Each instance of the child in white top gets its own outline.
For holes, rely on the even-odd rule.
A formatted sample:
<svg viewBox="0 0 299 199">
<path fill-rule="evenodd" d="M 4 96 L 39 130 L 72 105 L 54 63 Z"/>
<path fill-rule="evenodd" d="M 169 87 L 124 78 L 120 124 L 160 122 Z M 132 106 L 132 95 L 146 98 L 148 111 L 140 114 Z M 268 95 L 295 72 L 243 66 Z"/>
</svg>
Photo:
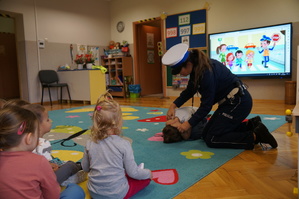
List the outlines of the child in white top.
<svg viewBox="0 0 299 199">
<path fill-rule="evenodd" d="M 42 156 L 32 153 L 32 150 L 38 145 L 39 131 L 39 123 L 35 114 L 28 110 L 17 106 L 10 106 L 0 110 L 0 148 L 2 149 L 0 152 L 0 174 L 1 178 L 0 183 L 0 188 L 1 198 L 11 198 L 34 199 L 58 199 L 56 198 L 85 199 L 85 194 L 81 187 L 75 184 L 70 184 L 60 195 L 60 187 L 48 161 Z"/>
<path fill-rule="evenodd" d="M 32 111 L 34 113 L 35 113 L 39 121 L 40 136 L 38 146 L 32 152 L 41 155 L 43 155 L 50 163 L 60 185 L 65 186 L 69 183 L 79 183 L 85 180 L 87 174 L 85 174 L 85 179 L 84 176 L 84 172 L 80 169 L 82 169 L 80 164 L 76 164 L 76 163 L 72 161 L 68 161 L 61 165 L 55 164 L 57 163 L 52 162 L 52 154 L 51 156 L 52 147 L 50 142 L 42 137 L 51 130 L 52 122 L 48 115 L 48 111 L 46 110 L 44 106 L 37 104 L 29 104 L 22 106 L 25 108 Z M 74 175 L 81 170 L 80 174 L 81 175 Z M 71 175 L 73 180 L 71 180 L 65 181 L 71 177 Z"/>
<path fill-rule="evenodd" d="M 133 151 L 130 142 L 120 137 L 122 125 L 122 113 L 119 104 L 113 100 L 111 95 L 107 92 L 99 98 L 95 107 L 93 114 L 93 125 L 91 129 L 91 140 L 87 141 L 82 162 L 83 171 L 89 172 L 88 177 L 88 187 L 90 194 L 93 199 L 101 198 L 110 199 L 116 199 L 129 198 L 150 184 L 152 175 L 150 170 L 138 167 L 134 159 Z"/>
<path fill-rule="evenodd" d="M 163 133 L 164 143 L 169 143 L 178 142 L 184 140 L 196 140 L 201 138 L 203 130 L 207 122 L 207 119 L 205 118 L 195 126 L 186 131 L 181 133 L 177 128 L 180 124 L 186 122 L 184 121 L 188 121 L 198 108 L 199 107 L 193 107 L 189 106 L 187 107 L 182 107 L 175 109 L 175 117 L 167 121 L 165 126 L 162 131 Z"/>
</svg>

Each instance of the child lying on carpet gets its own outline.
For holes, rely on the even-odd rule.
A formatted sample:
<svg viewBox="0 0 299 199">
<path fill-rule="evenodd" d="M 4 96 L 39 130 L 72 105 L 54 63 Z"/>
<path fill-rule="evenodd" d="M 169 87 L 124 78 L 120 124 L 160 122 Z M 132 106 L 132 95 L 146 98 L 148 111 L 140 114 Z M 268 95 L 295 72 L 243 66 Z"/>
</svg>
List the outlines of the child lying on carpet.
<svg viewBox="0 0 299 199">
<path fill-rule="evenodd" d="M 138 167 L 134 159 L 133 151 L 130 142 L 124 139 L 120 136 L 122 127 L 122 113 L 119 105 L 107 91 L 106 93 L 99 98 L 95 107 L 93 114 L 93 124 L 91 130 L 91 140 L 88 140 L 86 145 L 82 162 L 83 171 L 89 172 L 87 186 L 90 194 L 93 199 L 104 198 L 122 198 L 126 199 L 129 198 L 150 184 L 152 174 L 150 170 Z"/>
<path fill-rule="evenodd" d="M 165 126 L 162 131 L 163 135 L 164 143 L 169 143 L 178 142 L 184 140 L 195 140 L 200 139 L 202 135 L 203 129 L 207 122 L 207 119 L 205 118 L 194 127 L 189 129 L 188 131 L 182 133 L 181 134 L 177 128 L 179 124 L 184 123 L 184 122 L 189 120 L 194 112 L 199 108 L 195 107 L 182 107 L 177 109 L 176 109 L 174 118 L 167 121 Z"/>
<path fill-rule="evenodd" d="M 51 130 L 52 122 L 49 118 L 48 115 L 48 111 L 42 105 L 36 104 L 29 104 L 22 106 L 25 108 L 35 113 L 39 121 L 40 134 L 39 143 L 37 147 L 32 152 L 41 155 L 43 155 L 50 163 L 55 174 L 57 178 L 58 183 L 62 186 L 67 186 L 67 184 L 72 183 L 78 183 L 82 182 L 86 180 L 87 176 L 86 172 L 83 171 L 80 163 L 76 163 L 72 161 L 67 161 L 60 165 L 55 162 L 55 159 L 52 158 L 51 151 L 52 150 L 50 142 L 42 137 Z"/>
<path fill-rule="evenodd" d="M 85 199 L 85 194 L 81 187 L 75 184 L 69 184 L 63 192 L 62 192 L 50 165 L 46 159 L 42 156 L 32 153 L 32 150 L 37 147 L 39 137 L 38 120 L 35 114 L 28 110 L 18 106 L 12 106 L 0 109 L 0 147 L 3 151 L 0 151 L 0 177 L 1 175 L 0 188 L 1 198 L 15 198 L 30 199 L 34 198 L 53 199 L 59 198 L 62 199 Z"/>
</svg>

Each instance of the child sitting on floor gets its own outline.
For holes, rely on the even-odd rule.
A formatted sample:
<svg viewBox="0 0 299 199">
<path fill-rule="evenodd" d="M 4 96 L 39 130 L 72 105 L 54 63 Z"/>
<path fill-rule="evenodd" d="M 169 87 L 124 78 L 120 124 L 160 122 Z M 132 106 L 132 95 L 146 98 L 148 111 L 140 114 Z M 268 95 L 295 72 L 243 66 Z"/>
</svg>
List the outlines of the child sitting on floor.
<svg viewBox="0 0 299 199">
<path fill-rule="evenodd" d="M 52 122 L 49 117 L 48 115 L 48 111 L 46 110 L 44 106 L 37 104 L 28 104 L 22 107 L 32 111 L 34 113 L 35 113 L 39 121 L 40 136 L 38 146 L 32 151 L 37 154 L 42 155 L 49 161 L 52 167 L 52 168 L 56 175 L 58 183 L 63 186 L 65 186 L 70 183 L 79 183 L 85 181 L 87 177 L 87 174 L 83 171 L 80 163 L 76 163 L 72 161 L 68 161 L 64 163 L 61 165 L 56 164 L 52 157 L 51 152 L 52 148 L 51 143 L 47 140 L 42 137 L 51 130 Z"/>
<path fill-rule="evenodd" d="M 175 110 L 175 118 L 171 119 L 166 122 L 166 126 L 164 127 L 162 131 L 163 135 L 164 143 L 169 143 L 178 142 L 184 140 L 196 140 L 201 138 L 204 127 L 207 123 L 207 119 L 205 118 L 194 127 L 185 132 L 181 133 L 179 131 L 177 128 L 178 125 L 185 122 L 189 120 L 194 112 L 199 108 L 196 107 L 182 107 Z"/>
<path fill-rule="evenodd" d="M 91 140 L 88 140 L 86 145 L 82 162 L 83 171 L 89 172 L 88 177 L 88 189 L 90 194 L 93 199 L 104 198 L 122 198 L 126 199 L 129 198 L 150 184 L 152 175 L 150 170 L 138 167 L 134 159 L 133 151 L 130 142 L 120 137 L 122 125 L 122 113 L 119 104 L 113 100 L 111 95 L 108 92 L 101 96 L 98 100 L 93 113 L 93 124 L 91 130 Z"/>
<path fill-rule="evenodd" d="M 31 199 L 35 198 L 52 199 L 62 198 L 79 199 L 85 199 L 85 194 L 81 187 L 75 184 L 69 184 L 64 191 L 60 194 L 60 187 L 48 161 L 42 156 L 32 153 L 32 150 L 38 145 L 39 131 L 39 123 L 35 114 L 29 110 L 16 106 L 11 106 L 0 110 L 0 147 L 3 151 L 0 151 L 0 177 L 1 175 L 0 188 L 1 198 L 14 198 Z"/>
</svg>

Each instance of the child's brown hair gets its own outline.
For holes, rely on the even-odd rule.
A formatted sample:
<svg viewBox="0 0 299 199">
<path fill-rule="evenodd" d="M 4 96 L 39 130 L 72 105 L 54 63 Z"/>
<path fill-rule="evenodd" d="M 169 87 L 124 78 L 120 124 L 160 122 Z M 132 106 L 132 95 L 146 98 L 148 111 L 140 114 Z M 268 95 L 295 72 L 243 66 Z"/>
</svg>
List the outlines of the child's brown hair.
<svg viewBox="0 0 299 199">
<path fill-rule="evenodd" d="M 23 106 L 23 108 L 27 109 L 33 112 L 37 117 L 40 123 L 41 121 L 42 123 L 42 115 L 46 110 L 46 109 L 43 105 L 37 104 L 27 104 Z"/>
<path fill-rule="evenodd" d="M 181 134 L 177 128 L 170 125 L 166 125 L 163 129 L 162 131 L 163 135 L 164 143 L 168 143 L 179 142 L 183 140 L 183 136 L 182 138 Z"/>
<path fill-rule="evenodd" d="M 4 99 L 0 98 L 0 109 L 4 107 L 4 106 L 7 101 Z"/>
<path fill-rule="evenodd" d="M 97 140 L 102 140 L 108 137 L 111 133 L 116 135 L 120 135 L 121 133 L 122 119 L 122 114 L 120 106 L 116 101 L 114 101 L 110 93 L 107 91 L 105 94 L 101 95 L 97 101 L 96 106 L 95 106 L 92 119 L 93 119 L 93 125 L 91 129 L 91 139 L 95 142 L 99 141 Z"/>
<path fill-rule="evenodd" d="M 0 148 L 1 150 L 5 150 L 19 145 L 21 141 L 22 136 L 23 136 L 28 133 L 34 133 L 38 127 L 38 122 L 37 118 L 35 114 L 29 110 L 16 106 L 10 106 L 0 110 Z"/>
<path fill-rule="evenodd" d="M 28 102 L 28 101 L 20 99 L 11 99 L 7 101 L 6 102 L 3 107 L 14 106 L 23 106 L 31 103 Z"/>
</svg>

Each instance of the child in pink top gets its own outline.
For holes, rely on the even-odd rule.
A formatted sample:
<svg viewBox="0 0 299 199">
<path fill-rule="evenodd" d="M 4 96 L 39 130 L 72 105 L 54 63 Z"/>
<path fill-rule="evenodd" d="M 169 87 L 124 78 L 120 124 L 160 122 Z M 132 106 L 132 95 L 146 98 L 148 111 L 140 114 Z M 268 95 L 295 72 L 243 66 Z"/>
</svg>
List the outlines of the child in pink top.
<svg viewBox="0 0 299 199">
<path fill-rule="evenodd" d="M 56 180 L 56 177 L 51 167 L 46 158 L 31 152 L 38 145 L 39 131 L 39 123 L 34 113 L 30 111 L 17 106 L 12 106 L 0 109 L 0 174 L 1 178 L 0 183 L 0 188 L 1 198 L 3 198 L 42 199 L 56 199 L 61 198 L 83 199 L 85 196 L 84 191 L 77 184 L 71 184 L 60 194 L 60 187 Z"/>
</svg>

